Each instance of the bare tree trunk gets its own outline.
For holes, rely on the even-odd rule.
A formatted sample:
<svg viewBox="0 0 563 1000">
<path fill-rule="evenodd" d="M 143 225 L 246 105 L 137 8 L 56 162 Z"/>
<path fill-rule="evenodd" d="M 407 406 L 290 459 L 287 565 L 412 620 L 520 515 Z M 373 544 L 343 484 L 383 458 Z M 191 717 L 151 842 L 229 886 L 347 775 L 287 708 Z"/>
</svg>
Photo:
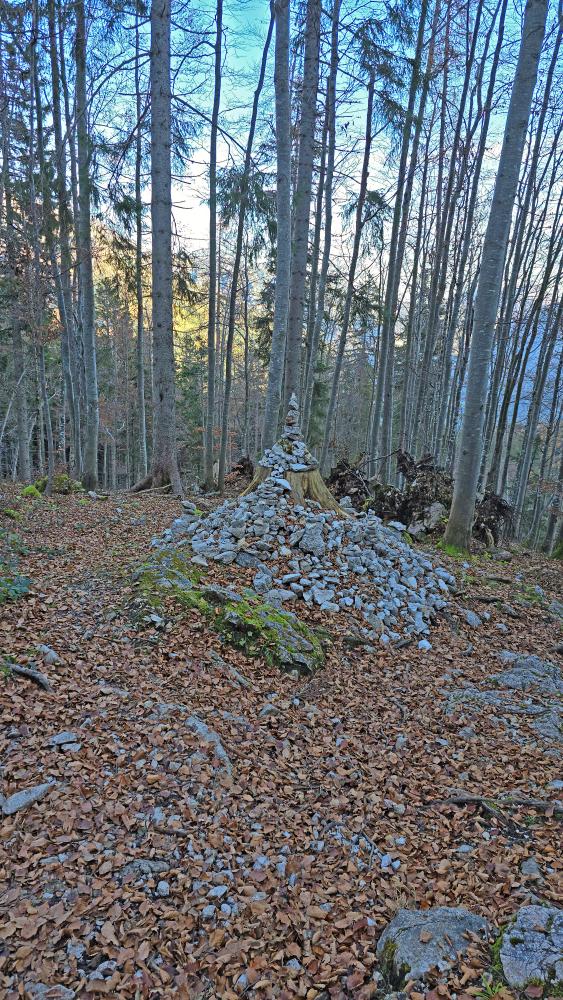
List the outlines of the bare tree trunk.
<svg viewBox="0 0 563 1000">
<path fill-rule="evenodd" d="M 551 555 L 556 544 L 557 528 L 559 523 L 559 538 L 561 541 L 563 528 L 563 450 L 562 448 L 559 468 L 557 490 L 552 505 L 549 516 L 545 539 L 542 549 L 549 555 Z"/>
<path fill-rule="evenodd" d="M 84 0 L 76 0 L 76 39 L 75 46 L 76 68 L 76 115 L 79 195 L 78 244 L 77 248 L 81 285 L 81 305 L 86 391 L 86 410 L 83 483 L 86 489 L 95 490 L 98 483 L 98 449 L 99 415 L 96 350 L 95 311 L 90 210 L 90 159 L 88 125 L 88 111 L 86 87 L 86 28 Z"/>
<path fill-rule="evenodd" d="M 286 408 L 292 393 L 299 394 L 305 291 L 314 151 L 317 93 L 318 88 L 321 4 L 320 0 L 307 0 L 307 10 L 305 32 L 305 46 L 299 139 L 297 178 L 295 193 L 293 246 L 291 262 L 291 278 L 289 298 L 289 310 L 285 367 L 285 400 Z"/>
<path fill-rule="evenodd" d="M 548 470 L 549 455 L 553 453 L 553 447 L 556 443 L 561 417 L 561 413 L 557 412 L 559 404 L 560 412 L 563 407 L 563 399 L 560 404 L 560 392 L 563 374 L 563 349 L 559 353 L 559 358 L 552 396 L 548 421 L 547 423 L 539 471 L 530 531 L 529 536 L 533 544 L 537 546 L 543 509 L 543 493 L 542 489 Z"/>
<path fill-rule="evenodd" d="M 547 0 L 527 0 L 519 57 L 505 127 L 504 139 L 482 253 L 479 280 L 476 297 L 469 363 L 468 382 L 460 444 L 456 463 L 453 500 L 445 535 L 446 542 L 465 550 L 469 547 L 476 500 L 491 350 L 511 220 L 529 117 L 547 16 Z"/>
<path fill-rule="evenodd" d="M 339 56 L 338 49 L 340 8 L 342 0 L 334 0 L 332 13 L 331 58 L 327 90 L 326 124 L 327 138 L 326 169 L 324 199 L 324 240 L 317 299 L 315 306 L 309 351 L 308 365 L 306 375 L 302 425 L 305 438 L 309 430 L 313 392 L 320 334 L 324 316 L 324 305 L 330 258 L 332 236 L 333 190 L 336 138 L 336 85 Z"/>
<path fill-rule="evenodd" d="M 17 254 L 15 221 L 12 194 L 11 164 L 10 155 L 11 134 L 10 103 L 4 96 L 1 103 L 2 131 L 2 183 L 4 198 L 5 233 L 9 298 L 10 303 L 9 310 L 12 338 L 12 353 L 13 357 L 18 450 L 17 471 L 20 481 L 29 481 L 31 477 L 31 461 L 29 445 L 29 425 L 27 393 L 26 367 L 21 325 L 18 279 L 16 269 Z M 0 92 L 5 95 L 4 68 L 4 48 L 2 36 L 0 33 Z"/>
<path fill-rule="evenodd" d="M 393 385 L 395 342 L 394 332 L 400 281 L 407 236 L 407 229 L 412 191 L 412 185 L 418 152 L 418 146 L 424 111 L 423 107 L 417 124 L 410 169 L 407 173 L 407 163 L 414 115 L 416 95 L 419 86 L 425 26 L 429 0 L 422 0 L 420 11 L 416 48 L 412 66 L 408 100 L 401 140 L 401 149 L 389 251 L 388 278 L 386 286 L 381 337 L 381 350 L 377 392 L 383 396 L 381 439 L 384 458 L 382 464 L 382 478 L 385 483 L 391 480 L 391 450 L 393 407 Z M 423 93 L 428 92 L 425 86 Z"/>
<path fill-rule="evenodd" d="M 520 537 L 525 497 L 532 463 L 532 454 L 547 377 L 556 342 L 557 334 L 561 332 L 561 323 L 563 316 L 563 298 L 556 309 L 555 292 L 551 307 L 551 315 L 548 319 L 542 342 L 542 348 L 536 370 L 531 400 L 527 415 L 524 437 L 514 492 L 514 532 L 516 537 Z M 560 266 L 556 289 L 561 277 L 561 268 Z"/>
<path fill-rule="evenodd" d="M 215 412 L 216 319 L 217 281 L 217 131 L 221 89 L 222 18 L 223 10 L 222 0 L 217 0 L 216 13 L 216 30 L 214 76 L 214 96 L 211 122 L 209 184 L 209 205 L 210 209 L 209 230 L 209 281 L 207 347 L 208 386 L 207 397 L 207 414 L 204 445 L 204 471 L 206 489 L 211 492 L 214 488 L 214 434 Z"/>
<path fill-rule="evenodd" d="M 58 209 L 58 231 L 60 251 L 60 274 L 57 281 L 58 301 L 61 325 L 61 356 L 66 395 L 70 417 L 72 448 L 71 468 L 75 478 L 80 478 L 82 471 L 81 425 L 80 404 L 77 386 L 78 376 L 77 367 L 76 334 L 73 312 L 71 277 L 72 273 L 72 260 L 69 234 L 71 227 L 71 214 L 69 205 L 66 175 L 66 155 L 64 146 L 61 113 L 60 75 L 57 42 L 55 6 L 54 0 L 48 0 L 47 7 L 52 97 L 52 112 L 55 152 L 57 205 Z"/>
<path fill-rule="evenodd" d="M 289 33 L 290 17 L 289 0 L 274 0 L 276 33 L 275 42 L 275 84 L 277 181 L 276 188 L 277 239 L 276 246 L 276 269 L 274 319 L 262 440 L 262 447 L 266 448 L 272 445 L 276 437 L 281 401 L 289 306 L 289 292 L 291 257 L 291 122 L 289 80 Z"/>
<path fill-rule="evenodd" d="M 371 70 L 368 87 L 364 152 L 360 182 L 360 188 L 356 207 L 354 239 L 348 276 L 341 331 L 339 339 L 331 388 L 331 393 L 326 416 L 324 435 L 320 463 L 322 472 L 326 473 L 330 439 L 340 376 L 350 320 L 354 293 L 354 284 L 363 225 L 363 218 L 369 172 L 369 164 L 372 141 L 372 125 L 375 84 L 375 71 Z"/>
<path fill-rule="evenodd" d="M 170 484 L 177 495 L 181 495 L 182 489 L 177 460 L 176 443 L 175 380 L 172 295 L 173 289 L 171 210 L 171 141 L 170 0 L 154 0 L 151 10 L 151 57 L 150 68 L 151 90 L 151 208 L 152 234 L 152 313 L 154 401 L 153 426 L 153 451 L 150 484 L 154 487 Z"/>
<path fill-rule="evenodd" d="M 148 469 L 145 396 L 144 341 L 144 323 L 142 233 L 141 169 L 142 163 L 141 104 L 140 81 L 139 19 L 140 13 L 139 0 L 136 0 L 135 17 L 135 67 L 134 71 L 137 125 L 136 127 L 135 164 L 135 222 L 136 232 L 135 255 L 135 273 L 137 320 L 136 355 L 138 430 L 139 437 L 138 448 L 140 478 L 146 477 Z"/>
<path fill-rule="evenodd" d="M 224 492 L 224 486 L 230 401 L 232 382 L 232 357 L 235 328 L 237 293 L 242 252 L 246 211 L 248 199 L 248 179 L 251 168 L 252 152 L 258 112 L 258 104 L 264 81 L 268 54 L 273 30 L 274 18 L 272 13 L 263 52 L 258 83 L 254 95 L 249 132 L 246 148 L 241 187 L 237 231 L 229 301 L 228 330 L 225 351 L 225 380 L 223 402 L 222 427 L 218 477 L 218 490 Z"/>
</svg>

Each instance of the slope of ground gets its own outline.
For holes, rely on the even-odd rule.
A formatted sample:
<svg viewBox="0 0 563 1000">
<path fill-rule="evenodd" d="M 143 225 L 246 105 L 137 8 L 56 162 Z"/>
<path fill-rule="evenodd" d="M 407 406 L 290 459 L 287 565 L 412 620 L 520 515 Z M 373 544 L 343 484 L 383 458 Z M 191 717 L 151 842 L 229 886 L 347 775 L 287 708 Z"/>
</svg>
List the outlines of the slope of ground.
<svg viewBox="0 0 563 1000">
<path fill-rule="evenodd" d="M 306 684 L 222 645 L 196 609 L 183 612 L 167 601 L 156 613 L 141 603 L 131 573 L 145 558 L 152 538 L 179 513 L 176 501 L 143 496 L 90 500 L 73 496 L 21 502 L 4 496 L 3 506 L 20 509 L 22 518 L 2 522 L 31 592 L 0 607 L 0 647 L 4 661 L 39 669 L 50 678 L 51 692 L 8 669 L 0 679 L 2 795 L 52 782 L 39 802 L 2 817 L 0 876 L 0 996 L 29 996 L 196 997 L 360 998 L 384 994 L 375 954 L 377 939 L 398 907 L 462 905 L 501 926 L 525 901 L 556 902 L 561 871 L 558 813 L 559 724 L 552 693 L 514 690 L 492 677 L 506 670 L 500 652 L 531 653 L 561 665 L 556 566 L 525 555 L 502 567 L 486 559 L 463 566 L 440 553 L 440 561 L 455 572 L 461 589 L 432 631 L 432 650 L 423 653 L 414 646 L 367 651 L 349 644 L 339 616 L 305 608 L 306 618 L 332 630 L 326 666 Z M 477 953 L 431 995 L 474 995 L 490 956 Z M 217 583 L 233 582 L 232 567 L 211 569 Z M 54 649 L 61 662 L 43 663 L 37 646 Z M 60 985 L 59 994 L 38 993 L 36 983 Z"/>
</svg>

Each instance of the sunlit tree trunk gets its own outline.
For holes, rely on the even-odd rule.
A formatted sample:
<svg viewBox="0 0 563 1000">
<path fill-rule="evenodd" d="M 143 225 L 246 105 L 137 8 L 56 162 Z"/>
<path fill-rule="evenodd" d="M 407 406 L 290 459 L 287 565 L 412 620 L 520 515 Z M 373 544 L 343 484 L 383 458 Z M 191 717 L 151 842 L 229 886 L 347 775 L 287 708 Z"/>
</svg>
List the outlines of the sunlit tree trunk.
<svg viewBox="0 0 563 1000">
<path fill-rule="evenodd" d="M 154 404 L 153 421 L 153 448 L 151 474 L 152 487 L 157 487 L 170 483 L 174 492 L 180 496 L 182 489 L 177 461 L 176 442 L 175 379 L 173 321 L 173 281 L 171 215 L 171 141 L 170 0 L 154 0 L 151 10 L 151 55 L 150 68 L 151 90 L 151 211 L 152 233 L 152 307 Z"/>
<path fill-rule="evenodd" d="M 222 0 L 217 0 L 216 13 L 216 30 L 214 72 L 214 95 L 211 121 L 209 183 L 209 281 L 207 343 L 207 379 L 208 379 L 206 420 L 204 446 L 204 471 L 206 490 L 211 491 L 214 487 L 214 448 L 216 349 L 217 271 L 217 145 L 218 123 L 221 89 L 222 16 L 223 12 Z"/>
<path fill-rule="evenodd" d="M 95 491 L 98 481 L 98 449 L 99 415 L 96 346 L 95 311 L 90 210 L 90 145 L 88 129 L 88 109 L 86 87 L 86 25 L 84 0 L 78 0 L 76 7 L 76 36 L 75 47 L 76 69 L 76 117 L 79 195 L 78 240 L 77 250 L 80 275 L 82 331 L 83 335 L 86 402 L 83 480 L 85 488 Z"/>
</svg>

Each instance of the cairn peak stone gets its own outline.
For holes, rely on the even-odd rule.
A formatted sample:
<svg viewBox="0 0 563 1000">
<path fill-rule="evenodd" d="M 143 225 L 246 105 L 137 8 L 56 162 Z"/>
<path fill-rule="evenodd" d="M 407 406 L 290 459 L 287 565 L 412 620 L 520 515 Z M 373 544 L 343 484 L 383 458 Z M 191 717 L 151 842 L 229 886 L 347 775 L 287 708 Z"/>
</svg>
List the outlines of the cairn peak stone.
<svg viewBox="0 0 563 1000">
<path fill-rule="evenodd" d="M 283 478 L 286 472 L 305 472 L 315 470 L 318 466 L 318 462 L 307 448 L 301 429 L 299 408 L 296 396 L 294 392 L 290 399 L 287 413 L 281 437 L 271 448 L 266 450 L 258 463 L 260 467 L 273 470 L 271 475 Z"/>
</svg>

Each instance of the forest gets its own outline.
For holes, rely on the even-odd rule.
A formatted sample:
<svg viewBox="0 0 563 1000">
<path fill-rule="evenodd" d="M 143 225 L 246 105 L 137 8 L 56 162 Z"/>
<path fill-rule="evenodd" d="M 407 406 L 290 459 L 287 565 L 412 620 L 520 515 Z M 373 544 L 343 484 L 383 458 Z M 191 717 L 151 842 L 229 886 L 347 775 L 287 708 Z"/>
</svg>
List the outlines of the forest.
<svg viewBox="0 0 563 1000">
<path fill-rule="evenodd" d="M 77 1000 L 99 994 L 120 1000 L 551 1000 L 563 996 L 562 822 L 563 662 L 563 13 L 559 0 L 0 0 L 0 999 Z"/>
<path fill-rule="evenodd" d="M 276 436 L 293 391 L 302 403 L 304 433 L 326 474 L 344 458 L 368 481 L 401 485 L 396 453 L 430 454 L 459 483 L 450 542 L 465 546 L 475 498 L 488 490 L 512 504 L 514 535 L 552 552 L 561 529 L 562 431 L 561 269 L 563 261 L 561 25 L 556 5 L 531 6 L 526 23 L 513 3 L 406 2 L 367 5 L 275 4 L 268 19 L 261 5 L 164 8 L 3 3 L 0 60 L 1 121 L 0 458 L 2 477 L 28 482 L 63 471 L 92 490 L 164 485 L 224 491 L 225 477 L 241 459 L 255 461 Z"/>
</svg>

